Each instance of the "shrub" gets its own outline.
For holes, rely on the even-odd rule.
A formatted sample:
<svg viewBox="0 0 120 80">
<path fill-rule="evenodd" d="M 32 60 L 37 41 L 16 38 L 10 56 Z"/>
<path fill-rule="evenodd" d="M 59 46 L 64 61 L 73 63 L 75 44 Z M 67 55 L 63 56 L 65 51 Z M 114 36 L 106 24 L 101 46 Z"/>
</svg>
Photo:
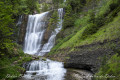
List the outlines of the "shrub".
<svg viewBox="0 0 120 80">
<path fill-rule="evenodd" d="M 79 13 L 86 2 L 86 0 L 68 0 L 68 4 L 70 4 L 72 8 L 72 9 L 74 12 L 75 13 Z"/>
<path fill-rule="evenodd" d="M 54 28 L 57 27 L 57 24 L 59 20 L 58 19 L 58 12 L 55 10 L 52 15 L 49 21 L 48 28 L 52 30 L 56 29 Z"/>
<path fill-rule="evenodd" d="M 91 23 L 87 25 L 87 27 L 82 34 L 82 37 L 80 38 L 84 39 L 90 35 L 94 34 L 94 32 L 95 34 L 98 29 L 98 26 L 95 24 Z"/>
<path fill-rule="evenodd" d="M 110 59 L 111 60 L 108 60 L 106 64 L 101 67 L 98 73 L 96 73 L 96 76 L 104 76 L 104 77 L 96 77 L 95 80 L 119 80 L 120 78 L 120 56 L 117 54 L 113 55 Z M 107 74 L 107 77 L 105 77 L 106 76 Z M 111 77 L 110 78 L 110 76 L 111 76 Z"/>
<path fill-rule="evenodd" d="M 73 26 L 74 22 L 74 18 L 72 12 L 72 8 L 69 4 L 66 8 L 65 12 L 66 12 L 64 17 L 63 28 L 63 29 L 67 29 L 65 28 L 69 27 Z"/>
</svg>

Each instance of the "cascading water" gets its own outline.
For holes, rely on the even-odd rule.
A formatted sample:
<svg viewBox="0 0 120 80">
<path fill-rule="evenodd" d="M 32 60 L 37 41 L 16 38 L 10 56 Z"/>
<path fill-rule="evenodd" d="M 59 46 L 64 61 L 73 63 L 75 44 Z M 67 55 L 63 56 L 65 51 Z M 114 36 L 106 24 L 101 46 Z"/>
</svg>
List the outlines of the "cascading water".
<svg viewBox="0 0 120 80">
<path fill-rule="evenodd" d="M 53 61 L 49 60 L 44 61 L 40 60 L 41 61 L 34 61 L 27 65 L 26 68 L 27 70 L 25 75 L 24 76 L 24 80 L 63 80 L 64 79 L 64 75 L 66 72 L 67 71 L 63 68 L 63 64 L 60 62 Z"/>
<path fill-rule="evenodd" d="M 58 9 L 59 21 L 57 25 L 57 28 L 52 32 L 50 37 L 47 43 L 45 44 L 44 45 L 42 49 L 39 54 L 39 55 L 43 55 L 48 52 L 50 52 L 51 48 L 54 46 L 55 42 L 56 35 L 57 35 L 62 28 L 62 24 L 63 20 L 62 21 L 63 13 L 63 8 L 59 8 L 61 9 Z"/>
<path fill-rule="evenodd" d="M 66 2 L 66 0 L 63 1 Z"/>
<path fill-rule="evenodd" d="M 23 16 L 22 15 L 20 16 L 19 17 L 18 21 L 16 25 L 17 26 L 21 25 Z"/>
<path fill-rule="evenodd" d="M 24 52 L 29 54 L 33 54 L 37 53 L 40 48 L 41 48 L 43 36 L 45 31 L 45 23 L 46 25 L 45 21 L 47 17 L 48 12 L 43 12 L 45 13 L 33 15 L 29 15 L 28 23 L 27 26 L 27 30 L 25 39 Z"/>
<path fill-rule="evenodd" d="M 52 32 L 50 37 L 47 43 L 43 45 L 43 46 L 42 48 L 42 43 L 43 37 L 45 30 L 45 25 L 46 27 L 45 23 L 47 16 L 47 14 L 50 12 L 45 12 L 41 14 L 31 15 L 29 15 L 28 23 L 27 26 L 27 30 L 25 39 L 24 52 L 32 55 L 38 54 L 36 55 L 42 56 L 46 53 L 49 52 L 54 45 L 55 43 L 55 38 L 57 34 L 58 34 L 62 27 L 62 24 L 63 20 L 62 22 L 63 12 L 63 8 L 59 8 L 61 9 L 58 9 L 59 21 L 57 25 L 57 28 Z M 66 73 L 66 69 L 63 68 L 63 66 L 62 62 L 59 62 L 46 59 L 48 60 L 45 61 L 41 60 L 37 61 L 33 61 L 30 63 L 25 65 L 26 70 L 26 74 L 23 76 L 23 80 L 63 80 L 64 78 L 64 74 Z"/>
<path fill-rule="evenodd" d="M 57 28 L 52 32 L 50 37 L 47 43 L 43 45 L 43 48 L 42 45 L 42 41 L 45 30 L 45 22 L 47 15 L 49 12 L 45 12 L 41 14 L 31 15 L 29 15 L 29 17 L 28 22 L 26 35 L 25 40 L 24 52 L 30 54 L 36 54 L 40 56 L 43 56 L 45 53 L 50 52 L 51 48 L 54 46 L 55 42 L 55 38 L 56 36 L 62 28 L 62 24 L 63 20 L 62 21 L 63 13 L 63 8 L 59 8 L 61 9 L 58 9 L 59 21 L 57 25 Z M 39 51 L 40 50 L 42 51 Z"/>
</svg>

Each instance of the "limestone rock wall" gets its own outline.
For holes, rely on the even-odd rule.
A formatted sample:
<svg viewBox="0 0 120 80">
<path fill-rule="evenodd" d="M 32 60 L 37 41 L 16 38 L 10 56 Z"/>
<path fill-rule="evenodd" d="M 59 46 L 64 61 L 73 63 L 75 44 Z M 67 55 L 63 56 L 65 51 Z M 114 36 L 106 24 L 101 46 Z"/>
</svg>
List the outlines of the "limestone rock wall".
<svg viewBox="0 0 120 80">
<path fill-rule="evenodd" d="M 28 19 L 28 15 L 23 15 L 22 22 L 20 26 L 20 30 L 19 34 L 18 43 L 21 45 L 23 45 L 24 41 L 25 34 L 26 32 L 27 23 Z"/>
<path fill-rule="evenodd" d="M 64 67 L 67 68 L 81 69 L 90 71 L 94 73 L 96 73 L 99 69 L 101 66 L 104 61 L 105 63 L 104 58 L 107 57 L 108 59 L 113 55 L 117 53 L 114 50 L 120 49 L 120 41 L 119 41 L 120 39 L 116 39 L 108 42 L 107 41 L 95 43 L 93 44 L 80 46 L 74 47 L 74 49 L 75 50 L 71 51 L 71 48 L 59 49 L 61 50 L 57 51 L 57 53 L 49 55 L 46 55 L 46 57 L 48 57 L 50 59 L 56 60 L 62 62 L 64 62 Z M 117 47 L 113 50 L 110 46 L 109 44 L 115 44 L 116 46 Z"/>
</svg>

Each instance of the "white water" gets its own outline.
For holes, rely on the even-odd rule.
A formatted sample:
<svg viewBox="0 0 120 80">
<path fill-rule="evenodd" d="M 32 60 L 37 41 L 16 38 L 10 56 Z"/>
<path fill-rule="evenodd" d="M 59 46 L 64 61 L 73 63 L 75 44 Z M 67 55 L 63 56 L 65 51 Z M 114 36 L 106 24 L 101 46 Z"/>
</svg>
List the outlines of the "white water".
<svg viewBox="0 0 120 80">
<path fill-rule="evenodd" d="M 27 80 L 25 79 L 30 80 L 63 80 L 64 78 L 64 74 L 65 76 L 66 71 L 63 67 L 63 64 L 61 62 L 51 61 L 52 60 L 43 61 L 39 60 L 41 61 L 34 61 L 26 66 L 29 67 L 28 70 L 28 72 L 27 70 L 25 76 L 24 74 L 24 79 Z"/>
<path fill-rule="evenodd" d="M 27 26 L 27 30 L 25 38 L 24 52 L 29 54 L 33 54 L 32 55 L 38 52 L 39 49 L 41 48 L 43 36 L 45 31 L 45 26 L 46 28 L 45 23 L 47 16 L 48 12 L 43 12 L 45 13 L 33 15 L 29 15 L 28 23 Z"/>
<path fill-rule="evenodd" d="M 63 12 L 63 8 L 59 8 L 61 9 L 58 9 L 59 21 L 57 25 L 57 29 L 56 27 L 53 32 L 52 32 L 50 37 L 47 43 L 43 45 L 43 46 L 42 48 L 42 43 L 43 37 L 45 30 L 46 26 L 45 23 L 47 16 L 49 12 L 45 12 L 41 14 L 31 15 L 29 15 L 28 23 L 27 26 L 27 30 L 25 38 L 24 52 L 28 54 L 34 55 L 37 54 L 38 56 L 42 56 L 46 53 L 49 52 L 54 45 L 55 43 L 55 38 L 56 36 L 62 28 L 62 22 Z M 40 60 L 38 61 L 34 61 L 28 64 L 24 65 L 26 69 L 26 74 L 24 74 L 23 79 L 24 80 L 64 80 L 64 74 L 66 73 L 66 69 L 63 68 L 63 66 L 62 62 L 53 61 L 49 60 L 43 61 L 44 60 Z"/>
<path fill-rule="evenodd" d="M 18 21 L 16 25 L 17 26 L 21 25 L 23 16 L 22 15 L 20 16 L 19 17 Z"/>
<path fill-rule="evenodd" d="M 63 13 L 63 8 L 59 8 L 61 9 L 58 9 L 59 21 L 57 25 L 57 29 L 56 27 L 55 30 L 52 32 L 50 37 L 47 43 L 43 45 L 43 48 L 42 46 L 42 42 L 45 30 L 46 25 L 45 24 L 46 19 L 49 12 L 45 12 L 41 14 L 31 15 L 29 15 L 28 23 L 27 26 L 27 30 L 25 40 L 24 52 L 28 54 L 33 54 L 31 55 L 36 54 L 40 56 L 43 56 L 45 53 L 50 52 L 51 48 L 54 46 L 55 42 L 56 35 L 57 35 L 62 28 L 62 24 L 63 20 L 62 21 Z"/>
<path fill-rule="evenodd" d="M 55 30 L 52 32 L 50 37 L 47 43 L 43 45 L 45 46 L 42 47 L 42 49 L 39 53 L 39 55 L 43 55 L 48 52 L 50 52 L 51 48 L 54 46 L 55 42 L 56 35 L 59 33 L 62 28 L 62 24 L 63 20 L 62 21 L 63 13 L 63 8 L 59 8 L 61 9 L 58 9 L 59 21 L 57 25 L 57 29 L 56 27 Z"/>
<path fill-rule="evenodd" d="M 63 1 L 66 2 L 66 0 Z"/>
</svg>

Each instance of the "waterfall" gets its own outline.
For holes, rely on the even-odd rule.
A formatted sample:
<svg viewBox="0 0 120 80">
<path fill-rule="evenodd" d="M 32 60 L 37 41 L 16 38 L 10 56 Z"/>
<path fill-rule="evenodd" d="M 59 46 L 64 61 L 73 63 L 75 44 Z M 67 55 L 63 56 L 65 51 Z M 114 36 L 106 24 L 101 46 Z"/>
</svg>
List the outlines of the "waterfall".
<svg viewBox="0 0 120 80">
<path fill-rule="evenodd" d="M 62 24 L 63 20 L 62 21 L 63 13 L 63 8 L 59 8 L 61 9 L 58 9 L 59 21 L 57 25 L 57 29 L 56 27 L 55 30 L 52 32 L 50 37 L 47 43 L 43 45 L 42 43 L 43 37 L 45 30 L 46 25 L 45 24 L 47 23 L 45 23 L 47 16 L 49 12 L 45 12 L 41 14 L 31 15 L 29 15 L 28 23 L 27 26 L 27 30 L 25 38 L 25 42 L 24 51 L 25 53 L 32 54 L 32 55 L 35 54 L 41 56 L 43 56 L 45 53 L 50 52 L 51 48 L 54 46 L 55 42 L 56 35 L 57 35 L 62 28 Z"/>
<path fill-rule="evenodd" d="M 24 52 L 29 54 L 33 54 L 37 53 L 40 48 L 41 48 L 43 36 L 45 31 L 45 27 L 46 21 L 45 23 L 47 16 L 48 12 L 43 12 L 45 13 L 33 15 L 29 15 L 28 23 L 27 26 L 27 30 L 25 38 Z"/>
<path fill-rule="evenodd" d="M 20 15 L 17 23 L 16 26 L 17 26 L 21 25 L 23 17 L 22 14 L 21 17 Z"/>
<path fill-rule="evenodd" d="M 66 0 L 63 1 L 66 2 Z"/>
<path fill-rule="evenodd" d="M 51 48 L 54 46 L 55 42 L 56 35 L 57 35 L 62 28 L 62 24 L 63 20 L 62 21 L 63 13 L 63 8 L 59 8 L 61 9 L 58 9 L 59 20 L 57 21 L 59 21 L 57 25 L 57 29 L 56 27 L 55 30 L 52 32 L 50 37 L 47 43 L 45 44 L 44 45 L 42 49 L 39 54 L 39 55 L 43 55 L 48 52 L 50 52 Z"/>
<path fill-rule="evenodd" d="M 49 39 L 48 38 L 48 42 L 44 44 L 42 44 L 43 38 L 44 33 L 46 29 L 46 24 L 47 16 L 49 12 L 45 12 L 41 14 L 29 15 L 29 19 L 28 20 L 26 36 L 25 37 L 24 52 L 28 54 L 42 56 L 46 53 L 49 52 L 54 45 L 55 44 L 55 40 L 56 36 L 62 28 L 62 24 L 63 20 L 62 21 L 63 15 L 63 8 L 59 8 L 61 9 L 58 9 L 59 22 L 58 22 L 57 26 L 52 32 Z M 63 80 L 64 78 L 64 74 L 66 73 L 66 69 L 63 68 L 63 66 L 62 62 L 59 62 L 46 59 L 48 60 L 44 61 L 42 60 L 34 61 L 30 62 L 29 64 L 25 64 L 24 67 L 25 69 L 26 67 L 26 73 L 24 75 L 22 80 Z"/>
<path fill-rule="evenodd" d="M 60 62 L 59 62 L 48 60 L 44 61 L 40 60 L 38 61 L 34 61 L 27 65 L 26 68 L 27 69 L 26 73 L 23 77 L 23 79 L 28 80 L 63 80 L 64 79 L 64 75 L 66 72 L 67 71 L 63 68 L 63 64 Z"/>
</svg>

